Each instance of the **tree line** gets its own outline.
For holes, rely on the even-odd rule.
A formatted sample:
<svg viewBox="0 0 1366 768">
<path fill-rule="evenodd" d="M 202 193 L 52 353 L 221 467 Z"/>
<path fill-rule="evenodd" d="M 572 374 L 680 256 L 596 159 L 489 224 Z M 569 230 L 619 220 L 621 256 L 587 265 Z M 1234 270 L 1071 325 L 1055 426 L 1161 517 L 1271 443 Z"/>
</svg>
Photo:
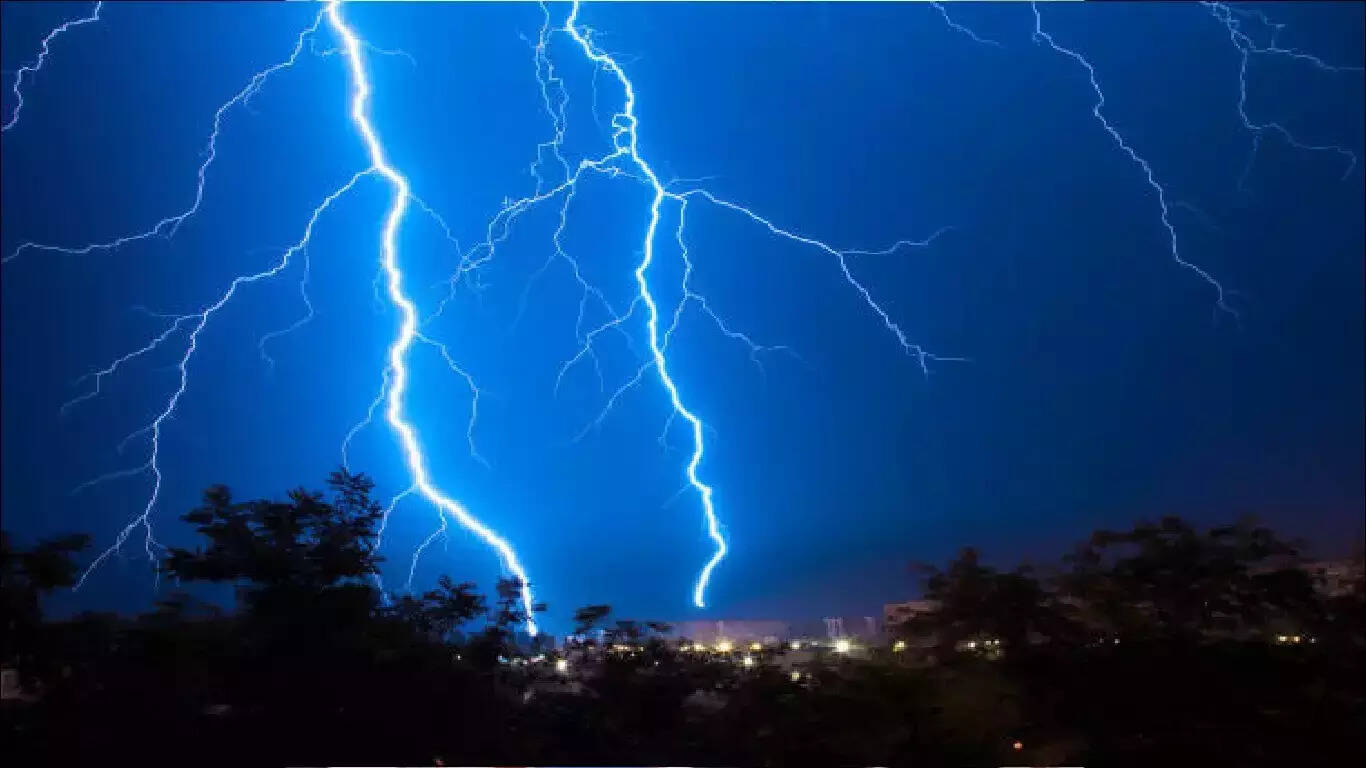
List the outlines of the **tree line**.
<svg viewBox="0 0 1366 768">
<path fill-rule="evenodd" d="M 936 608 L 912 617 L 899 628 L 904 638 L 933 638 L 936 650 L 950 652 L 975 638 L 997 638 L 1007 653 L 1043 643 L 1072 647 L 1125 640 L 1132 642 L 1299 638 L 1301 642 L 1326 642 L 1339 648 L 1362 647 L 1363 597 L 1360 553 L 1340 564 L 1352 571 L 1346 584 L 1327 584 L 1324 574 L 1309 566 L 1299 545 L 1250 520 L 1200 530 L 1177 517 L 1167 516 L 1156 522 L 1140 522 L 1128 531 L 1098 530 L 1049 569 L 1024 565 L 1004 571 L 983 564 L 976 549 L 967 548 L 943 570 L 918 563 L 911 568 L 924 577 L 924 595 Z"/>
<path fill-rule="evenodd" d="M 0 538 L 0 574 L 5 626 L 0 663 L 18 674 L 22 694 L 3 702 L 6 753 L 25 765 L 70 765 L 83 760 L 240 765 L 361 764 L 470 764 L 915 765 L 1084 764 L 1327 765 L 1365 756 L 1366 698 L 1362 696 L 1363 588 L 1327 595 L 1299 564 L 1300 552 L 1267 529 L 1248 523 L 1200 531 L 1175 518 L 1092 535 L 1051 570 L 990 568 L 969 548 L 942 569 L 919 565 L 927 599 L 937 605 L 897 629 L 912 649 L 881 648 L 869 659 L 824 659 L 796 670 L 775 651 L 744 667 L 733 657 L 680 651 L 667 623 L 612 618 L 609 604 L 584 606 L 572 615 L 578 636 L 602 628 L 605 649 L 589 641 L 569 654 L 517 636 L 527 617 L 516 579 L 498 580 L 491 600 L 472 584 L 446 577 L 421 594 L 388 595 L 378 588 L 377 533 L 383 514 L 367 478 L 340 470 L 329 478 L 327 492 L 295 490 L 283 500 L 236 501 L 224 486 L 207 489 L 201 505 L 182 516 L 200 535 L 196 547 L 169 549 L 159 563 L 160 576 L 178 589 L 226 584 L 236 596 L 229 610 L 176 590 L 137 617 L 88 612 L 60 621 L 42 617 L 42 596 L 73 584 L 88 536 L 65 536 L 22 549 Z M 995 656 L 963 650 L 979 639 L 1000 640 Z M 1275 642 L 1281 636 L 1305 637 L 1303 644 Z"/>
</svg>

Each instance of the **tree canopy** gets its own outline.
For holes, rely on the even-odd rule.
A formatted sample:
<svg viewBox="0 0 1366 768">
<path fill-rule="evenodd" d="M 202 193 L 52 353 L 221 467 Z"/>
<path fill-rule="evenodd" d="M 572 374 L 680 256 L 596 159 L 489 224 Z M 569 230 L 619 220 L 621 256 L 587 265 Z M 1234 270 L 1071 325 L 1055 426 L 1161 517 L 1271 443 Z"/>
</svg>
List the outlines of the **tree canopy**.
<svg viewBox="0 0 1366 768">
<path fill-rule="evenodd" d="M 201 539 L 197 546 L 169 549 L 160 567 L 173 590 L 136 618 L 86 613 L 61 622 L 41 619 L 42 595 L 73 584 L 86 536 L 61 537 L 20 549 L 0 538 L 6 626 L 3 662 L 24 671 L 27 700 L 8 709 L 4 727 L 18 764 L 71 764 L 92 761 L 217 764 L 491 763 L 832 765 L 1181 764 L 1263 766 L 1361 761 L 1364 586 L 1328 594 L 1293 545 L 1249 521 L 1201 531 L 1175 517 L 1092 534 L 1054 567 L 993 568 L 971 547 L 942 567 L 918 566 L 928 600 L 937 607 L 900 628 L 904 637 L 933 637 L 927 656 L 887 645 L 863 661 L 826 653 L 801 662 L 783 647 L 723 654 L 698 654 L 667 640 L 669 624 L 615 616 L 607 603 L 584 606 L 571 614 L 577 635 L 604 629 L 606 645 L 531 646 L 518 631 L 529 619 L 519 579 L 499 579 L 489 600 L 474 583 L 444 576 L 421 594 L 381 594 L 376 541 L 382 515 L 367 477 L 338 471 L 322 493 L 297 489 L 282 500 L 236 501 L 225 487 L 209 488 L 202 504 L 185 515 Z M 192 595 L 196 584 L 233 585 L 237 604 L 223 609 Z M 993 656 L 961 651 L 962 643 L 985 638 L 1001 642 Z M 1268 642 L 1267 633 L 1304 637 L 1305 644 Z"/>
</svg>

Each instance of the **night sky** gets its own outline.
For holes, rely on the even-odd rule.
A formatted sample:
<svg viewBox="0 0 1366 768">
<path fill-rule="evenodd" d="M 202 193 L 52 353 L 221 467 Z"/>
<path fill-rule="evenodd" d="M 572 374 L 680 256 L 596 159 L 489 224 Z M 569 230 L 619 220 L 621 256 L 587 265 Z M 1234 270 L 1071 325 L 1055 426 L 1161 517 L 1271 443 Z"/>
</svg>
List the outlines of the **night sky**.
<svg viewBox="0 0 1366 768">
<path fill-rule="evenodd" d="M 445 344 L 482 391 L 474 440 L 488 467 L 470 456 L 466 429 L 471 391 L 430 346 L 413 351 L 409 410 L 437 484 L 514 543 L 558 632 L 575 606 L 609 601 L 621 616 L 667 619 L 862 616 L 882 603 L 916 594 L 906 563 L 943 560 L 975 544 L 995 564 L 1050 560 L 1094 529 L 1174 513 L 1208 525 L 1252 513 L 1326 555 L 1346 553 L 1363 535 L 1363 174 L 1339 152 L 1297 149 L 1267 132 L 1246 174 L 1255 136 L 1239 121 L 1239 52 L 1219 19 L 1197 4 L 1039 4 L 1043 25 L 1093 64 L 1108 101 L 1103 112 L 1165 186 L 1182 254 L 1228 287 L 1240 320 L 1217 310 L 1217 293 L 1176 263 L 1144 172 L 1112 140 L 1090 110 L 1096 101 L 1084 67 L 1033 39 L 1029 4 L 945 6 L 954 20 L 997 46 L 955 30 L 928 4 L 587 4 L 579 16 L 635 83 L 641 152 L 663 177 L 694 184 L 837 248 L 877 249 L 952 227 L 926 247 L 849 258 L 850 268 L 914 343 L 971 361 L 931 363 L 929 375 L 820 250 L 775 238 L 751 221 L 703 202 L 688 205 L 692 285 L 733 330 L 786 347 L 753 359 L 693 305 L 668 348 L 670 368 L 686 403 L 708 424 L 702 475 L 714 488 L 731 555 L 717 569 L 705 611 L 690 606 L 692 580 L 711 552 L 696 493 L 681 493 L 691 434 L 676 420 L 660 443 L 671 408 L 657 377 L 649 371 L 597 427 L 575 440 L 649 353 L 642 316 L 598 340 L 602 385 L 589 360 L 555 376 L 576 350 L 580 289 L 559 261 L 531 280 L 551 253 L 558 201 L 528 211 L 478 276 L 423 333 Z M 343 56 L 312 52 L 225 114 L 200 209 L 171 237 L 78 255 L 30 249 L 3 266 L 3 526 L 21 540 L 83 530 L 93 535 L 92 559 L 145 505 L 153 483 L 147 472 L 70 493 L 78 483 L 146 462 L 150 444 L 124 436 L 149 423 L 177 386 L 184 332 L 104 380 L 103 392 L 62 414 L 64 402 L 90 389 L 73 381 L 142 346 L 169 326 L 153 314 L 200 312 L 238 275 L 260 271 L 302 236 L 310 211 L 369 161 L 347 113 L 349 84 Z M 262 69 L 286 58 L 317 7 L 289 4 L 114 4 L 53 41 L 42 70 L 24 81 L 25 107 L 3 136 L 3 245 L 6 255 L 25 241 L 80 247 L 147 229 L 190 206 L 215 111 Z M 320 486 L 379 387 L 398 316 L 373 290 L 389 189 L 364 178 L 318 220 L 307 254 L 314 318 L 266 345 L 274 366 L 261 359 L 257 340 L 306 314 L 302 258 L 276 279 L 245 287 L 205 326 L 189 364 L 189 385 L 161 435 L 164 479 L 152 521 L 165 544 L 195 540 L 179 516 L 213 483 L 228 484 L 240 499 Z M 373 4 L 346 6 L 348 22 L 377 49 L 365 55 L 375 88 L 371 113 L 391 160 L 467 251 L 504 200 L 534 193 L 529 167 L 553 129 L 541 100 L 531 42 L 543 21 L 536 4 Z M 1361 71 L 1330 71 L 1289 55 L 1251 55 L 1247 112 L 1306 143 L 1364 152 Z M 630 178 L 581 182 L 560 240 L 620 312 L 633 297 L 649 192 Z M 574 158 L 609 152 L 622 90 L 562 35 L 550 47 L 569 96 L 565 154 Z M 1363 5 L 1330 3 L 1256 5 L 1283 28 L 1276 46 L 1312 53 L 1330 65 L 1361 65 Z M 399 235 L 405 285 L 425 315 L 447 295 L 446 280 L 461 259 L 432 218 L 412 208 Z M 56 610 L 146 608 L 157 595 L 138 533 Z M 5 3 L 0 58 L 7 84 L 60 21 L 88 14 L 90 4 Z M 416 569 L 416 588 L 445 572 L 488 588 L 499 571 L 497 556 L 458 527 Z M 414 497 L 397 507 L 385 536 L 385 585 L 401 588 L 415 547 L 437 527 L 438 512 Z M 409 484 L 392 432 L 380 417 L 352 443 L 351 464 L 376 478 L 383 501 Z M 677 300 L 680 262 L 671 222 L 649 276 L 667 307 Z M 1248 15 L 1242 27 L 1258 46 L 1271 46 L 1271 29 Z M 609 318 L 591 301 L 585 328 Z"/>
</svg>

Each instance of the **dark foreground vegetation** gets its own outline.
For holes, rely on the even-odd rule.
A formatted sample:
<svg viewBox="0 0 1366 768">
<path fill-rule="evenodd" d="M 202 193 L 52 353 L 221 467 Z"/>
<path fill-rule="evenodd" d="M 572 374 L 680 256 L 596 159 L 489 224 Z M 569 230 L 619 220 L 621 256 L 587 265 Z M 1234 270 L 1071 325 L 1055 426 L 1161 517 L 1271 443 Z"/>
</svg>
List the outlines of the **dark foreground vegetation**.
<svg viewBox="0 0 1366 768">
<path fill-rule="evenodd" d="M 491 604 L 470 585 L 445 579 L 426 595 L 385 597 L 371 583 L 379 562 L 372 549 L 381 514 L 365 478 L 337 473 L 328 494 L 294 492 L 286 502 L 233 502 L 225 488 L 209 489 L 203 506 L 184 516 L 205 538 L 199 548 L 166 552 L 162 582 L 177 588 L 216 582 L 237 588 L 237 606 L 228 612 L 175 592 L 151 612 L 134 618 L 89 613 L 64 621 L 43 621 L 39 602 L 46 591 L 71 586 L 85 537 L 75 536 L 20 550 L 3 541 L 3 664 L 21 677 L 22 692 L 3 701 L 6 765 L 122 765 L 589 764 L 985 766 L 1035 764 L 1106 766 L 1294 766 L 1366 764 L 1363 651 L 1366 647 L 1362 584 L 1324 590 L 1291 546 L 1249 523 L 1201 533 L 1172 518 L 1123 533 L 1098 532 L 1045 576 L 1023 568 L 1003 573 L 980 565 L 971 549 L 942 571 L 927 569 L 926 594 L 937 606 L 900 626 L 901 642 L 855 658 L 831 656 L 795 675 L 776 649 L 743 666 L 735 656 L 680 650 L 656 622 L 615 622 L 604 646 L 555 651 L 518 642 L 521 584 L 502 580 Z M 575 615 L 583 630 L 607 621 L 608 607 L 591 605 Z"/>
</svg>

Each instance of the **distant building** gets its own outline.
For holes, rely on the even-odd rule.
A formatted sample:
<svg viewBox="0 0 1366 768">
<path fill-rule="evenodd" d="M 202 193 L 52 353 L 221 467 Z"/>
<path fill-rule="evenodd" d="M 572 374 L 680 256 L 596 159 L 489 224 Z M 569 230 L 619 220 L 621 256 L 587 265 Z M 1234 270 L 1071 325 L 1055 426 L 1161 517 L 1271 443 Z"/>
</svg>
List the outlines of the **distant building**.
<svg viewBox="0 0 1366 768">
<path fill-rule="evenodd" d="M 767 620 L 719 620 L 715 621 L 686 621 L 673 624 L 675 638 L 684 638 L 710 646 L 722 641 L 728 641 L 737 645 L 744 644 L 759 643 L 766 646 L 775 646 L 785 641 L 790 635 L 790 628 L 787 622 Z"/>
<path fill-rule="evenodd" d="M 827 629 L 827 636 L 831 639 L 841 638 L 846 636 L 842 617 L 829 617 L 824 619 Z"/>
<path fill-rule="evenodd" d="M 872 616 L 854 617 L 836 617 L 824 617 L 825 635 L 827 640 L 834 641 L 843 638 L 856 638 L 866 643 L 877 643 L 882 639 L 883 633 L 878 619 Z"/>
<path fill-rule="evenodd" d="M 557 644 L 557 647 L 573 645 L 586 643 L 591 641 L 600 645 L 606 643 L 606 634 L 607 630 L 603 628 L 594 628 L 583 633 L 569 634 L 565 636 L 563 644 Z"/>
</svg>

